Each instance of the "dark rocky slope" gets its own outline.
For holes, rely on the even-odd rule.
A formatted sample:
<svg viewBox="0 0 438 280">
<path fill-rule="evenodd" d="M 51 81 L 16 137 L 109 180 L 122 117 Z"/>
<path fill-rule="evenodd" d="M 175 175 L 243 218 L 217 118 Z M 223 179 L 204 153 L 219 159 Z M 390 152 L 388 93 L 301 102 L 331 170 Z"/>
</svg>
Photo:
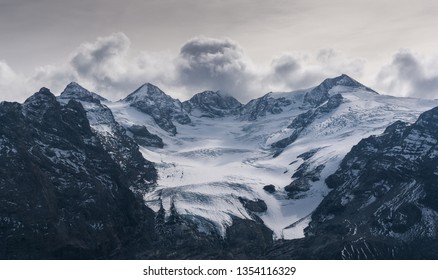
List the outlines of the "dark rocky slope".
<svg viewBox="0 0 438 280">
<path fill-rule="evenodd" d="M 109 258 L 122 254 L 133 242 L 149 247 L 155 234 L 152 229 L 154 215 L 129 188 L 136 185 L 135 178 L 117 163 L 90 127 L 85 111 L 81 104 L 73 100 L 62 106 L 48 89 L 43 88 L 23 104 L 2 102 L 0 106 L 0 175 L 0 258 L 5 259 L 100 258 Z M 135 174 L 155 181 L 156 173 L 146 174 L 149 170 L 138 168 Z"/>
</svg>

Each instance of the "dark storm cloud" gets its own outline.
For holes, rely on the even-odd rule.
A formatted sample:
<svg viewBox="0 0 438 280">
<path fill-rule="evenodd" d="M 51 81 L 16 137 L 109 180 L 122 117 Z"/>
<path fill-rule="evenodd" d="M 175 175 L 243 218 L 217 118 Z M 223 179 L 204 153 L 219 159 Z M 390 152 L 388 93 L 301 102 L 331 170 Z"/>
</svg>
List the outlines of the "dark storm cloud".
<svg viewBox="0 0 438 280">
<path fill-rule="evenodd" d="M 408 51 L 401 51 L 394 56 L 392 62 L 381 70 L 378 76 L 377 81 L 380 87 L 384 88 L 388 92 L 398 95 L 425 98 L 438 98 L 438 76 L 435 71 L 430 71 L 438 68 L 438 61 L 433 59 L 426 60 L 416 56 Z"/>
<path fill-rule="evenodd" d="M 202 88 L 222 90 L 234 94 L 237 98 L 246 97 L 249 93 L 249 84 L 254 77 L 254 75 L 251 71 L 250 63 L 244 53 L 243 49 L 235 42 L 228 39 L 216 39 L 200 37 L 192 39 L 185 43 L 181 49 L 179 57 L 177 60 L 176 70 L 178 79 L 178 83 L 182 86 L 186 86 L 200 89 Z"/>
<path fill-rule="evenodd" d="M 115 62 L 127 52 L 129 48 L 130 42 L 127 36 L 122 33 L 116 33 L 106 37 L 98 38 L 96 42 L 92 43 L 83 44 L 71 60 L 71 64 L 80 76 L 91 76 L 98 81 L 100 79 L 105 80 L 108 75 L 109 68 L 116 67 Z"/>
</svg>

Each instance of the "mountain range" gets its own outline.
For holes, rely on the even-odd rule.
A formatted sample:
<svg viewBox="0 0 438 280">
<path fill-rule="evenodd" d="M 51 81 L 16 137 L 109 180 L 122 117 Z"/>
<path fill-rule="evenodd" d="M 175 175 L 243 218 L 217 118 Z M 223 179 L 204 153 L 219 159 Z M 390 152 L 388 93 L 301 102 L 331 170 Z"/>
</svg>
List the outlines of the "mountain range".
<svg viewBox="0 0 438 280">
<path fill-rule="evenodd" d="M 170 96 L 154 85 L 146 83 L 120 101 L 113 102 L 72 82 L 57 97 L 44 87 L 21 104 L 13 102 L 0 102 L 0 258 L 5 259 L 368 259 L 408 259 L 437 258 L 438 184 L 437 154 L 438 126 L 438 101 L 382 95 L 346 75 L 325 80 L 313 88 L 289 92 L 272 92 L 243 104 L 229 94 L 218 91 L 204 91 L 183 102 Z"/>
</svg>

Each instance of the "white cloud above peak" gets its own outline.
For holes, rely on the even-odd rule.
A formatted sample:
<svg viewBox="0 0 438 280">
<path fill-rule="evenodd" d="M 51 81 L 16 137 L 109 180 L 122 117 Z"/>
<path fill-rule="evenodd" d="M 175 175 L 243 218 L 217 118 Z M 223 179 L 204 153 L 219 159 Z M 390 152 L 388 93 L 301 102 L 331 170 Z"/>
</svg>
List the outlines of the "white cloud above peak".
<svg viewBox="0 0 438 280">
<path fill-rule="evenodd" d="M 155 84 L 174 97 L 186 100 L 196 93 L 205 90 L 219 90 L 229 93 L 244 103 L 269 91 L 288 91 L 315 86 L 326 78 L 336 76 L 345 73 L 359 80 L 365 78 L 376 83 L 367 85 L 388 94 L 403 96 L 412 96 L 428 98 L 437 98 L 438 84 L 438 76 L 428 69 L 437 67 L 438 59 L 420 57 L 408 51 L 399 51 L 386 65 L 379 67 L 371 79 L 367 73 L 367 62 L 364 58 L 351 57 L 335 49 L 323 49 L 315 53 L 302 53 L 291 50 L 274 57 L 269 65 L 256 65 L 240 44 L 229 38 L 194 37 L 183 44 L 179 53 L 136 51 L 131 47 L 131 41 L 126 34 L 119 32 L 81 44 L 65 59 L 65 63 L 58 65 L 47 65 L 36 68 L 30 78 L 17 73 L 4 61 L 0 60 L 0 87 L 2 99 L 21 101 L 42 86 L 51 88 L 54 93 L 60 93 L 69 82 L 74 81 L 112 100 L 116 100 L 124 97 L 143 83 L 148 82 Z"/>
</svg>

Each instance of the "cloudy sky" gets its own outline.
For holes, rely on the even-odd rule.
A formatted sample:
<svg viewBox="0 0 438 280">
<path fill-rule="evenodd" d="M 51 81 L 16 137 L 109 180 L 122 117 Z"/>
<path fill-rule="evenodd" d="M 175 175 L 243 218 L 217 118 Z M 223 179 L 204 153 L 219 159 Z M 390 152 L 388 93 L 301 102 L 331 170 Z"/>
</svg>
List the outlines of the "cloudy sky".
<svg viewBox="0 0 438 280">
<path fill-rule="evenodd" d="M 71 81 L 76 81 L 89 89 L 114 100 L 124 97 L 145 82 L 151 82 L 173 96 L 184 100 L 201 90 L 209 89 L 226 91 L 244 102 L 270 91 L 287 91 L 315 86 L 325 78 L 345 73 L 384 94 L 438 99 L 438 0 L 272 0 L 123 0 L 0 0 L 0 99 L 21 101 L 44 85 L 57 95 Z"/>
</svg>

